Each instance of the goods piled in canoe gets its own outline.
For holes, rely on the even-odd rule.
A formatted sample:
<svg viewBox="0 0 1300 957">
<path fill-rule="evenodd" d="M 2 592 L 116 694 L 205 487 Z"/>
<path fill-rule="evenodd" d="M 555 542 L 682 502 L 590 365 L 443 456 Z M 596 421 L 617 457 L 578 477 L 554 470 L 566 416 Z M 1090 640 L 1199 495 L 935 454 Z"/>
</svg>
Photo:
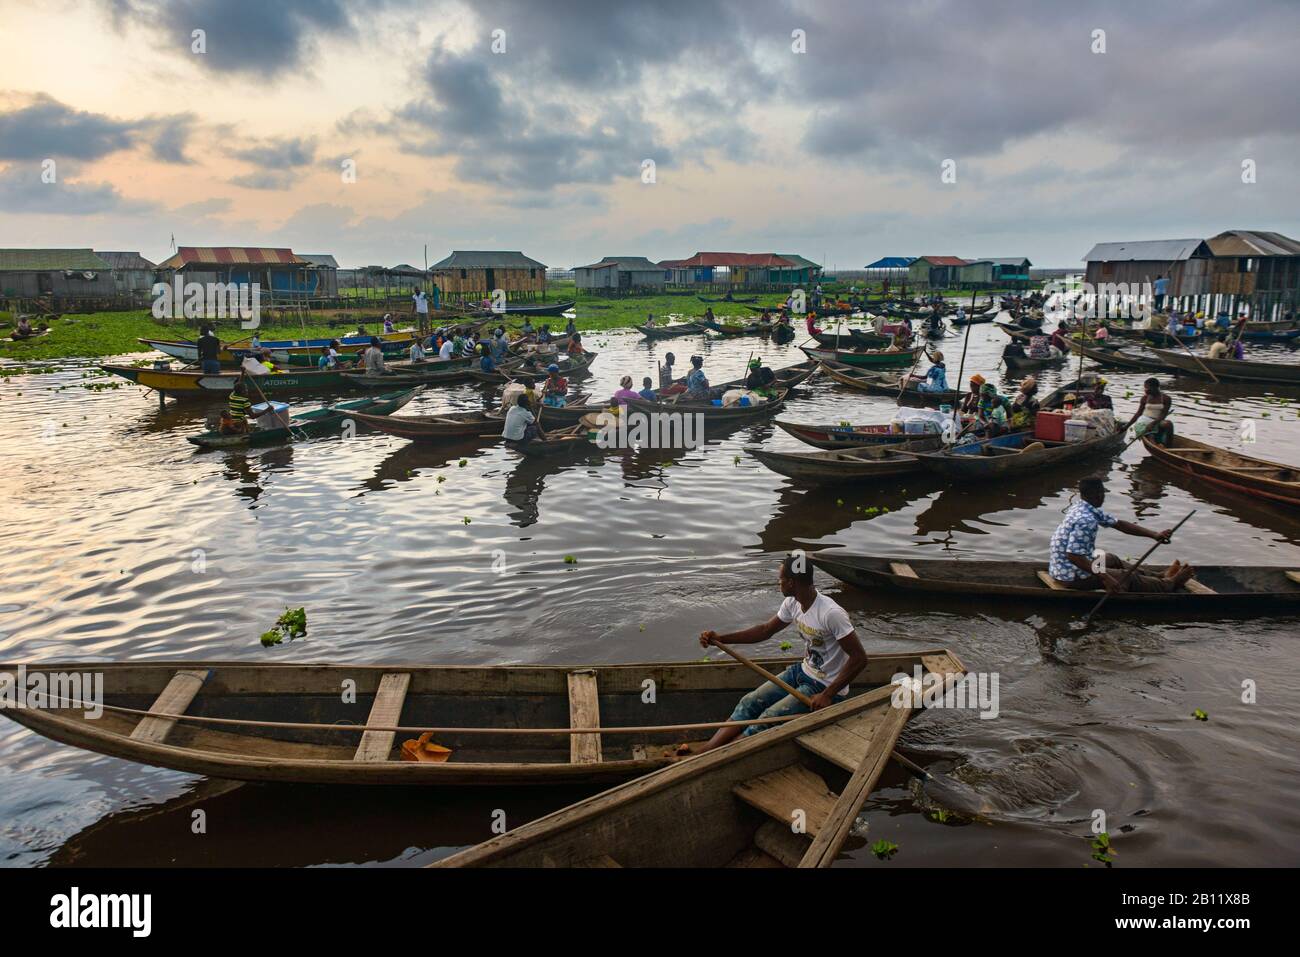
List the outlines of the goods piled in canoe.
<svg viewBox="0 0 1300 957">
<path fill-rule="evenodd" d="M 341 429 L 345 421 L 362 413 L 375 417 L 387 416 L 405 406 L 418 392 L 419 388 L 406 391 L 368 397 L 293 415 L 286 427 L 263 428 L 253 425 L 248 433 L 226 434 L 216 431 L 207 431 L 186 438 L 190 443 L 205 448 L 223 448 L 257 446 L 330 434 Z"/>
</svg>

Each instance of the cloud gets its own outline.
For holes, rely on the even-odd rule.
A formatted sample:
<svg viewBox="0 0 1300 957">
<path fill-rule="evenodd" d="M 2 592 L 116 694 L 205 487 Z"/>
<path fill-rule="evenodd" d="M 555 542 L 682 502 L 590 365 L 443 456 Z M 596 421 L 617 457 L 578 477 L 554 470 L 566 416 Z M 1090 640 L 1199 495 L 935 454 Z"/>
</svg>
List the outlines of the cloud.
<svg viewBox="0 0 1300 957">
<path fill-rule="evenodd" d="M 26 105 L 0 113 L 0 159 L 23 160 L 38 160 L 49 157 L 85 160 L 99 158 L 112 153 L 133 148 L 141 127 L 139 123 L 111 119 L 105 115 L 75 110 L 45 94 L 35 94 Z"/>
<path fill-rule="evenodd" d="M 251 142 L 245 146 L 228 148 L 227 153 L 240 160 L 265 169 L 293 169 L 313 164 L 316 156 L 316 139 L 309 137 L 283 137 Z"/>
<path fill-rule="evenodd" d="M 77 175 L 70 165 L 55 168 L 59 177 L 52 183 L 43 182 L 40 167 L 12 166 L 0 168 L 0 210 L 7 213 L 70 216 L 87 216 L 111 213 L 132 216 L 151 214 L 161 209 L 160 204 L 123 197 L 112 184 L 79 180 L 71 181 L 65 177 Z"/>
</svg>

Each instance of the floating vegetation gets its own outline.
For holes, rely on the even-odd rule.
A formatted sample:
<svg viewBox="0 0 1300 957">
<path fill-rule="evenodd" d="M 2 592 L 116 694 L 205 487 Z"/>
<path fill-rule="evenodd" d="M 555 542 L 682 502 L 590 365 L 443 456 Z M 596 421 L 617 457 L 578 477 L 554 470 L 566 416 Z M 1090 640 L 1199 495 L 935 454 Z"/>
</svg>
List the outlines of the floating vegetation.
<svg viewBox="0 0 1300 957">
<path fill-rule="evenodd" d="M 268 647 L 282 643 L 286 638 L 291 641 L 299 637 L 305 637 L 307 632 L 307 619 L 304 606 L 296 609 L 288 609 L 278 618 L 273 628 L 262 634 L 260 640 L 263 647 Z"/>
</svg>

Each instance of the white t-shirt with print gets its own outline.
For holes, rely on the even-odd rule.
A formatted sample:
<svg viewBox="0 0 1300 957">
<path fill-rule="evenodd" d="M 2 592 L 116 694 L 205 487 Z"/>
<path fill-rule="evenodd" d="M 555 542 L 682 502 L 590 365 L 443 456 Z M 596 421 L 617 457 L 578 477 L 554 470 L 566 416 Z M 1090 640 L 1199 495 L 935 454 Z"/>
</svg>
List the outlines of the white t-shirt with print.
<svg viewBox="0 0 1300 957">
<path fill-rule="evenodd" d="M 786 598 L 778 612 L 778 618 L 783 622 L 794 622 L 799 633 L 805 642 L 805 656 L 801 666 L 805 674 L 826 686 L 836 681 L 848 662 L 848 656 L 838 642 L 854 631 L 847 613 L 834 601 L 819 593 L 807 611 L 803 610 L 794 596 Z M 847 695 L 848 686 L 839 691 L 840 696 Z"/>
</svg>

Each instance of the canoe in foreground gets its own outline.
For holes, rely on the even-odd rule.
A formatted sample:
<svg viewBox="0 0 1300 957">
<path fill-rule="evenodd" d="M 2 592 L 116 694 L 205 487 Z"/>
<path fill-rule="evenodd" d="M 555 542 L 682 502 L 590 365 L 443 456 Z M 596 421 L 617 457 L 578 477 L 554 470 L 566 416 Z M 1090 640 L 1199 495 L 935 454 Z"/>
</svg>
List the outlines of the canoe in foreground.
<svg viewBox="0 0 1300 957">
<path fill-rule="evenodd" d="M 1073 590 L 1049 585 L 1043 580 L 1047 575 L 1047 561 L 992 561 L 880 557 L 835 550 L 809 554 L 814 566 L 845 583 L 862 588 L 938 593 L 976 598 L 1012 598 L 1088 607 L 1097 603 L 1104 590 Z M 1244 611 L 1268 608 L 1289 613 L 1300 611 L 1300 573 L 1282 566 L 1204 565 L 1192 561 L 1200 588 L 1168 593 L 1123 592 L 1111 595 L 1107 606 L 1177 606 L 1192 612 L 1217 612 L 1236 607 Z"/>
<path fill-rule="evenodd" d="M 1208 378 L 1207 369 L 1220 379 L 1267 383 L 1300 385 L 1300 364 L 1229 359 L 1211 359 L 1204 355 L 1191 355 L 1171 350 L 1151 349 L 1152 353 L 1164 362 L 1180 371 Z"/>
<path fill-rule="evenodd" d="M 589 798 L 438 862 L 436 867 L 829 867 L 837 857 L 862 806 L 883 774 L 903 728 L 922 703 L 918 696 L 895 697 L 895 688 L 882 687 L 799 717 Z M 950 652 L 923 653 L 925 674 L 937 674 L 944 683 L 958 680 L 965 669 Z M 796 819 L 806 822 L 801 834 L 791 827 Z"/>
<path fill-rule="evenodd" d="M 1250 457 L 1181 436 L 1174 436 L 1170 445 L 1164 446 L 1144 436 L 1142 440 L 1147 452 L 1166 465 L 1227 490 L 1293 505 L 1300 505 L 1300 469 L 1269 461 Z"/>
<path fill-rule="evenodd" d="M 0 713 L 52 740 L 135 762 L 231 780 L 329 784 L 437 785 L 611 783 L 641 775 L 678 760 L 668 751 L 677 742 L 706 740 L 714 729 L 607 733 L 614 726 L 633 728 L 725 721 L 741 695 L 757 686 L 755 674 L 738 663 L 668 662 L 583 667 L 375 665 L 171 661 L 27 664 L 24 677 L 15 664 L 0 664 L 0 681 L 30 681 L 35 673 L 103 674 L 104 712 L 88 718 L 82 708 L 0 708 Z M 852 693 L 861 694 L 930 661 L 946 665 L 942 650 L 872 656 Z M 452 750 L 443 763 L 400 760 L 402 743 L 433 730 L 432 742 Z M 356 684 L 356 703 L 345 703 L 339 689 L 349 680 Z M 654 681 L 656 705 L 643 704 L 646 680 Z M 764 667 L 780 672 L 792 659 L 763 660 Z M 566 729 L 600 726 L 606 732 L 573 735 Z M 112 709 L 186 716 L 178 721 Z M 189 720 L 193 717 L 252 722 L 227 724 Z M 307 725 L 299 728 L 267 726 L 275 722 Z"/>
<path fill-rule="evenodd" d="M 912 453 L 937 451 L 942 445 L 942 439 L 936 435 L 928 437 L 915 437 L 911 440 L 892 445 L 880 445 L 861 448 L 804 453 L 786 453 L 747 448 L 748 453 L 773 471 L 797 481 L 813 484 L 831 484 L 839 482 L 851 482 L 913 474 L 927 470 L 924 462 Z"/>
<path fill-rule="evenodd" d="M 359 413 L 367 413 L 373 416 L 387 416 L 405 406 L 420 390 L 416 388 L 405 391 L 379 395 L 323 407 L 292 416 L 288 428 L 259 428 L 253 425 L 250 432 L 243 434 L 224 434 L 218 431 L 208 431 L 186 438 L 193 444 L 208 449 L 257 446 L 330 434 L 341 429 L 345 421 Z"/>
<path fill-rule="evenodd" d="M 1043 441 L 1026 432 L 1013 432 L 998 437 L 957 445 L 943 452 L 917 453 L 929 468 L 944 475 L 975 478 L 1025 473 L 1076 461 L 1090 457 L 1114 455 L 1125 442 L 1125 434 L 1120 430 L 1105 436 L 1072 443 Z"/>
</svg>

